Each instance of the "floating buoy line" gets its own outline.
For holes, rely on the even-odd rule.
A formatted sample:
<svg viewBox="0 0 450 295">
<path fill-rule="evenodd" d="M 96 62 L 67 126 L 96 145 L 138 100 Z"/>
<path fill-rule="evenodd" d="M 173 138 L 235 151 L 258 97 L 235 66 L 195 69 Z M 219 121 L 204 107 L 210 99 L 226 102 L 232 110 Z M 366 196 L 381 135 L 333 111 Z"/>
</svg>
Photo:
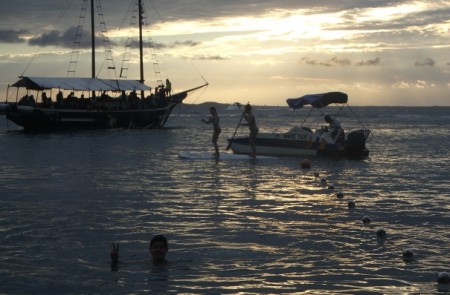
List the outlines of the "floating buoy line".
<svg viewBox="0 0 450 295">
<path fill-rule="evenodd" d="M 413 248 L 410 247 L 402 249 L 401 256 L 402 260 L 406 263 L 411 263 L 415 261 L 415 253 Z M 330 182 L 325 178 L 321 178 L 319 172 L 314 172 L 314 176 L 316 180 L 319 180 L 319 185 L 323 188 L 328 188 L 328 190 L 334 190 L 335 188 L 334 184 Z M 450 284 L 450 277 L 449 273 L 445 271 L 437 272 L 437 283 L 442 284 Z M 387 237 L 387 230 L 381 227 L 375 230 L 375 234 L 378 239 L 384 241 Z M 309 169 L 313 166 L 309 159 L 304 159 L 301 163 L 301 169 Z M 348 210 L 354 210 L 356 207 L 356 202 L 352 199 L 348 199 L 347 204 Z M 364 225 L 370 225 L 372 220 L 368 215 L 364 215 L 361 220 Z M 340 191 L 335 193 L 336 199 L 344 199 L 344 192 Z M 390 242 L 395 245 L 393 241 Z M 374 226 L 369 226 L 372 228 Z"/>
</svg>

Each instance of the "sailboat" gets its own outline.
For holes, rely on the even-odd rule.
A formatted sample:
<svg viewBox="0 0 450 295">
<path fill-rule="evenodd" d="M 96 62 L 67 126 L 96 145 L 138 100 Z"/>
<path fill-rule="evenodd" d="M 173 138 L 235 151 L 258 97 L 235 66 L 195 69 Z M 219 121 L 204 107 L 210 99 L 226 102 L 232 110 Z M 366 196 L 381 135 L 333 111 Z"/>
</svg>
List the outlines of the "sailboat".
<svg viewBox="0 0 450 295">
<path fill-rule="evenodd" d="M 175 106 L 183 102 L 188 93 L 207 86 L 207 82 L 196 87 L 172 94 L 168 79 L 165 85 L 161 82 L 151 94 L 151 87 L 144 84 L 143 48 L 142 30 L 144 9 L 141 0 L 137 0 L 138 10 L 140 67 L 140 80 L 112 79 L 96 78 L 95 57 L 94 0 L 90 0 L 91 9 L 92 77 L 49 77 L 21 76 L 19 80 L 8 87 L 7 97 L 12 88 L 16 88 L 16 101 L 3 103 L 1 108 L 7 119 L 22 127 L 26 131 L 46 131 L 127 128 L 163 128 Z M 27 95 L 19 99 L 18 94 L 21 88 L 26 88 Z M 47 95 L 47 91 L 57 92 L 55 102 Z M 63 92 L 70 94 L 64 98 Z M 30 93 L 37 93 L 36 98 Z M 83 97 L 87 93 L 88 97 Z"/>
</svg>

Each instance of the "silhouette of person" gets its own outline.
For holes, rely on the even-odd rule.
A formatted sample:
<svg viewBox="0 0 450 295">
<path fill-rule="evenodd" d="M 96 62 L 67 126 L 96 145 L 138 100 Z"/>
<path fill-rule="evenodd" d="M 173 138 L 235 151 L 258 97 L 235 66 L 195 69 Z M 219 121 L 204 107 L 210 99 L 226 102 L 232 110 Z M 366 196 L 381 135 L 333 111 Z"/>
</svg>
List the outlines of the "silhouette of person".
<svg viewBox="0 0 450 295">
<path fill-rule="evenodd" d="M 218 144 L 217 145 L 218 138 L 221 132 L 220 124 L 220 120 L 219 116 L 215 107 L 210 107 L 210 111 L 211 115 L 207 120 L 202 119 L 202 123 L 203 122 L 207 124 L 213 124 L 213 129 L 212 142 L 215 149 L 215 155 L 219 155 L 219 151 Z"/>
</svg>

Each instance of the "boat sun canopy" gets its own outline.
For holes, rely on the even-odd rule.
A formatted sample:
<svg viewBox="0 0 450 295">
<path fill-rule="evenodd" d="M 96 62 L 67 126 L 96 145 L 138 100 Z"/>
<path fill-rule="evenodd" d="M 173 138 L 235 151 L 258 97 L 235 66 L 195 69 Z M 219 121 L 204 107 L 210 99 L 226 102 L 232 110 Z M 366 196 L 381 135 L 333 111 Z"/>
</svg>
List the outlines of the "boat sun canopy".
<svg viewBox="0 0 450 295">
<path fill-rule="evenodd" d="M 58 89 L 80 91 L 86 90 L 87 91 L 118 91 L 144 90 L 149 90 L 151 88 L 138 81 L 134 80 L 117 80 L 109 79 L 87 78 L 54 77 L 23 77 L 11 86 L 16 87 L 21 87 L 35 90 L 54 89 Z"/>
<path fill-rule="evenodd" d="M 347 103 L 348 99 L 348 95 L 344 93 L 340 92 L 327 92 L 329 93 L 315 94 L 310 94 L 297 98 L 290 98 L 286 99 L 288 106 L 294 109 L 299 109 L 306 105 L 310 105 L 316 108 L 322 108 L 330 104 L 335 103 Z"/>
</svg>

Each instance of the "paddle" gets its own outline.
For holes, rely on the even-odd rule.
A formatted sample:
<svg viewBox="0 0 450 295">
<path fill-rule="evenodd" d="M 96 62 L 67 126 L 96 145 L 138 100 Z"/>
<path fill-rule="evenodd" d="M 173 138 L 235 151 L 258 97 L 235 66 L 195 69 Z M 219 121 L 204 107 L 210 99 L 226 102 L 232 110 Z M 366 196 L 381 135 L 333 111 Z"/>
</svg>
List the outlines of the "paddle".
<svg viewBox="0 0 450 295">
<path fill-rule="evenodd" d="M 243 112 L 238 124 L 231 139 L 230 138 L 229 143 L 227 147 L 226 146 L 226 150 L 229 150 L 231 146 L 232 142 L 232 141 L 234 138 L 236 134 L 242 120 L 244 116 L 245 112 L 245 109 L 244 112 Z"/>
</svg>

